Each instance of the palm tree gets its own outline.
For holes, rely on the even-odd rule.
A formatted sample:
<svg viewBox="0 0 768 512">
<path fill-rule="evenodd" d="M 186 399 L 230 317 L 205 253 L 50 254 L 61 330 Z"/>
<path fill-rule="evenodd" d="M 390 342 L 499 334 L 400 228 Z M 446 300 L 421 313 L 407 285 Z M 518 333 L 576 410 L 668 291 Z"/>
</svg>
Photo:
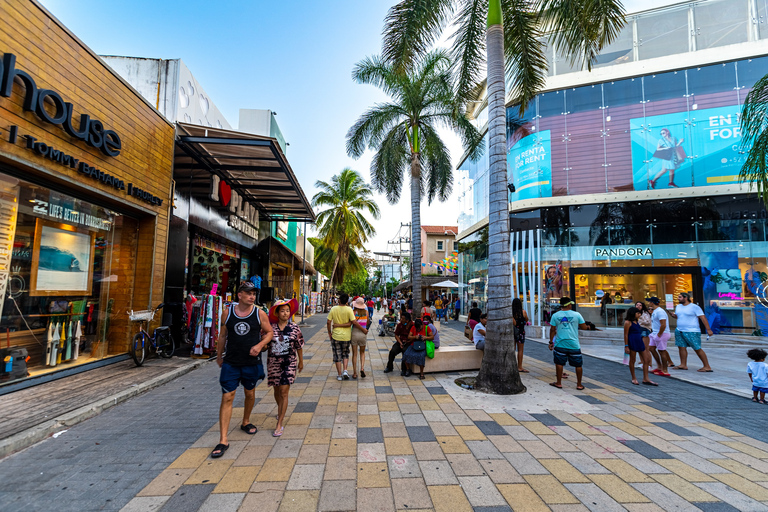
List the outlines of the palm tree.
<svg viewBox="0 0 768 512">
<path fill-rule="evenodd" d="M 505 78 L 512 84 L 512 97 L 522 115 L 526 107 L 545 83 L 547 70 L 544 36 L 550 34 L 549 41 L 563 53 L 570 55 L 573 62 L 585 62 L 589 68 L 600 50 L 617 36 L 624 23 L 624 9 L 620 0 L 402 0 L 391 8 L 385 21 L 383 56 L 394 68 L 405 71 L 439 38 L 450 20 L 456 28 L 452 50 L 460 98 L 471 99 L 478 92 L 484 63 L 487 71 L 488 124 L 490 153 L 489 188 L 489 232 L 488 311 L 489 318 L 485 355 L 477 381 L 478 388 L 501 395 L 525 392 L 517 370 L 514 348 L 511 304 L 508 200 L 507 196 Z"/>
<path fill-rule="evenodd" d="M 313 207 L 328 207 L 317 214 L 317 223 L 324 247 L 336 253 L 330 277 L 331 287 L 343 281 L 343 272 L 338 271 L 340 261 L 343 260 L 342 268 L 346 269 L 351 263 L 353 268 L 356 256 L 351 259 L 355 249 L 362 247 L 376 231 L 363 214 L 366 210 L 374 219 L 379 219 L 380 213 L 378 206 L 372 198 L 372 190 L 357 171 L 345 167 L 338 175 L 333 176 L 330 183 L 318 180 L 314 185 L 321 190 L 313 196 L 312 203 Z"/>
<path fill-rule="evenodd" d="M 755 83 L 752 89 L 748 94 L 743 105 L 740 121 L 742 137 L 742 147 L 748 150 L 746 159 L 741 169 L 739 177 L 742 182 L 749 182 L 750 188 L 754 187 L 764 204 L 768 206 L 768 103 L 768 74 Z"/>
<path fill-rule="evenodd" d="M 325 245 L 322 239 L 309 237 L 309 240 L 315 249 L 314 264 L 317 270 L 326 275 L 331 275 L 336 264 L 335 279 L 337 283 L 343 282 L 344 278 L 347 273 L 357 273 L 365 270 L 365 266 L 355 250 L 350 247 L 347 258 L 337 258 L 337 251 L 331 247 Z"/>
<path fill-rule="evenodd" d="M 455 130 L 462 138 L 464 145 L 471 153 L 471 158 L 477 158 L 482 150 L 480 134 L 465 116 L 462 102 L 456 101 L 456 93 L 450 69 L 450 59 L 444 51 L 435 51 L 426 54 L 414 64 L 412 72 L 402 74 L 393 66 L 380 57 L 370 57 L 357 64 L 353 71 L 353 78 L 358 83 L 376 85 L 391 97 L 393 102 L 377 105 L 365 112 L 350 129 L 347 135 L 347 153 L 358 159 L 368 147 L 376 151 L 371 166 L 372 185 L 385 195 L 391 204 L 397 203 L 400 198 L 404 175 L 410 170 L 411 204 L 411 277 L 414 300 L 413 311 L 421 311 L 421 243 L 420 205 L 422 195 L 426 195 L 430 204 L 435 197 L 444 202 L 450 195 L 453 178 L 449 152 L 437 132 L 439 125 Z"/>
</svg>

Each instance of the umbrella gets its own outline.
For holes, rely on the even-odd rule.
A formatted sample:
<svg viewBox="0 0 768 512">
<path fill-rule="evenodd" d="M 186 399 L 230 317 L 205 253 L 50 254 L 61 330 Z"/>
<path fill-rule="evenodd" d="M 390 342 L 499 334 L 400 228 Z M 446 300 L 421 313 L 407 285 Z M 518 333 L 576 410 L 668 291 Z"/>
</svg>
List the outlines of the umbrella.
<svg viewBox="0 0 768 512">
<path fill-rule="evenodd" d="M 459 286 L 457 283 L 447 280 L 431 285 L 430 287 L 439 288 L 458 288 Z"/>
</svg>

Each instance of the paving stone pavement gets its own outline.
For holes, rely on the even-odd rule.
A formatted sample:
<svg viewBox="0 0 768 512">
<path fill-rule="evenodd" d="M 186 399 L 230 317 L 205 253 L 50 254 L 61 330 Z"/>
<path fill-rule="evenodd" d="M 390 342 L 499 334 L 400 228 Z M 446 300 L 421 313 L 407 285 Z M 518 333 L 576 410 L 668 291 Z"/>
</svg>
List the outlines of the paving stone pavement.
<svg viewBox="0 0 768 512">
<path fill-rule="evenodd" d="M 586 358 L 587 391 L 578 392 L 571 381 L 560 391 L 545 385 L 554 378 L 549 352 L 539 352 L 532 343 L 523 380 L 531 392 L 503 399 L 502 408 L 479 399 L 467 406 L 446 383 L 445 375 L 428 375 L 425 380 L 382 372 L 390 340 L 369 335 L 368 378 L 337 382 L 329 343 L 319 318 L 307 338 L 305 369 L 291 389 L 287 424 L 282 438 L 273 438 L 276 405 L 265 383 L 257 387 L 257 402 L 250 420 L 261 429 L 254 437 L 238 430 L 238 410 L 233 416 L 230 448 L 221 459 L 211 460 L 208 455 L 217 441 L 215 367 L 214 363 L 160 389 L 170 389 L 186 378 L 205 380 L 212 390 L 201 384 L 190 397 L 177 386 L 163 402 L 151 398 L 155 392 L 125 403 L 59 437 L 0 462 L 0 472 L 48 499 L 14 500 L 21 492 L 3 480 L 0 497 L 4 510 L 38 510 L 51 503 L 78 510 L 111 509 L 119 501 L 125 511 L 182 510 L 297 510 L 559 510 L 563 511 L 768 510 L 768 445 L 757 436 L 744 435 L 743 428 L 723 427 L 735 397 L 682 382 L 663 382 L 667 393 L 652 395 L 662 389 L 625 385 L 627 367 Z M 112 502 L 89 498 L 88 490 L 61 490 L 68 468 L 63 460 L 51 465 L 59 472 L 37 478 L 29 469 L 39 470 L 55 456 L 69 457 L 56 443 L 78 435 L 68 454 L 76 458 L 83 447 L 120 432 L 139 447 L 155 429 L 161 434 L 153 447 L 163 455 L 119 494 L 104 487 Z M 114 439 L 110 450 L 102 449 L 103 467 L 90 469 L 102 480 L 112 481 L 115 471 L 125 471 L 123 459 L 143 460 L 144 454 Z M 743 400 L 748 406 L 741 415 L 765 419 L 765 407 Z M 451 344 L 462 342 L 459 332 L 445 325 L 440 338 Z M 130 414 L 106 418 L 124 409 L 140 415 L 127 431 L 119 421 L 134 421 Z M 545 389 L 549 405 L 543 410 L 534 390 Z M 172 421 L 158 421 L 161 411 L 172 411 Z M 701 409 L 677 407 L 698 401 Z M 128 408 L 141 400 L 144 407 Z"/>
</svg>

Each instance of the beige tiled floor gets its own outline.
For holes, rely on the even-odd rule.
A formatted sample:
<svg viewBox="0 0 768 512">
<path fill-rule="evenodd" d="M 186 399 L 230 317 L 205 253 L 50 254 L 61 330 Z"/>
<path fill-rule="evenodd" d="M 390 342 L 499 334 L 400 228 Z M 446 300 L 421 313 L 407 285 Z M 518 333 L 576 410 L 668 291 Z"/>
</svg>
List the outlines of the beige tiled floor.
<svg viewBox="0 0 768 512">
<path fill-rule="evenodd" d="M 311 355 L 301 376 L 312 380 L 292 385 L 286 432 L 280 439 L 272 437 L 276 405 L 265 383 L 257 387 L 257 404 L 251 419 L 261 430 L 252 437 L 237 430 L 242 409 L 233 414 L 231 446 L 223 458 L 214 461 L 207 456 L 217 441 L 217 424 L 167 468 L 128 505 L 159 509 L 173 494 L 184 492 L 185 486 L 212 484 L 218 510 L 470 510 L 480 506 L 529 511 L 548 510 L 668 510 L 686 502 L 692 510 L 724 499 L 737 508 L 768 511 L 768 444 L 689 416 L 660 411 L 619 389 L 591 380 L 585 394 L 603 401 L 586 414 L 549 410 L 543 419 L 518 410 L 503 412 L 461 407 L 431 375 L 423 381 L 382 372 L 391 341 L 369 335 L 367 378 L 338 382 L 332 369 L 330 345 L 323 331 L 308 341 L 304 354 Z M 526 379 L 551 380 L 551 365 L 528 358 Z M 667 423 L 693 429 L 690 436 L 680 436 L 659 425 Z M 461 335 L 444 330 L 443 343 L 462 343 Z M 316 404 L 314 412 L 292 412 L 298 402 Z M 649 445 L 658 451 L 645 451 Z"/>
</svg>

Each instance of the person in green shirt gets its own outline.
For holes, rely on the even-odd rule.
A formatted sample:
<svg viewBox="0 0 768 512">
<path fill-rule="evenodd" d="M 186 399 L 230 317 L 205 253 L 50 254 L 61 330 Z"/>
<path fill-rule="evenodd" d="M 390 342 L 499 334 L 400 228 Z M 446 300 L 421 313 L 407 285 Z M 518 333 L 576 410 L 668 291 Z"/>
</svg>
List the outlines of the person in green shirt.
<svg viewBox="0 0 768 512">
<path fill-rule="evenodd" d="M 562 388 L 563 366 L 568 363 L 575 368 L 577 379 L 576 389 L 583 390 L 582 379 L 582 370 L 583 362 L 578 335 L 578 329 L 585 330 L 589 329 L 580 313 L 572 310 L 574 303 L 570 297 L 560 298 L 561 310 L 551 316 L 551 323 L 549 349 L 553 351 L 554 361 L 556 368 L 556 382 L 549 384 L 555 387 Z"/>
</svg>

